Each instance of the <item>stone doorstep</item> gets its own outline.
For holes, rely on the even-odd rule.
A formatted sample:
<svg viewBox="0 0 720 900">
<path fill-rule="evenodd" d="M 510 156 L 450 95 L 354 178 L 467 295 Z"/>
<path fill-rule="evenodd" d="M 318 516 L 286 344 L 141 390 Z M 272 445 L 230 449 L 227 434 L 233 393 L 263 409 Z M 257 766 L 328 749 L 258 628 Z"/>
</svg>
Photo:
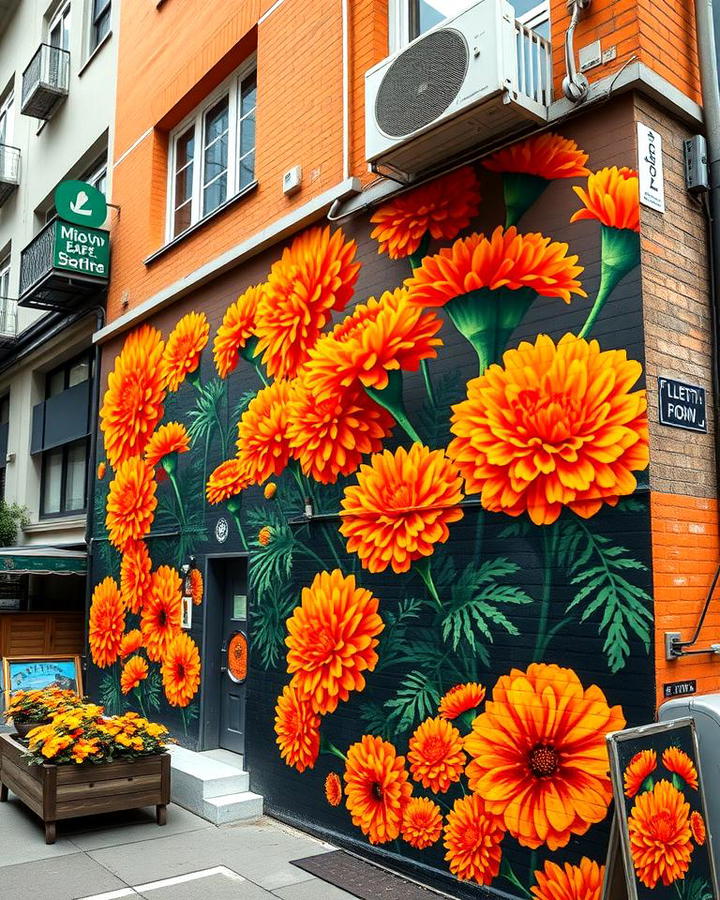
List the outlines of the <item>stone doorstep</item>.
<svg viewBox="0 0 720 900">
<path fill-rule="evenodd" d="M 220 755 L 216 751 L 194 752 L 178 746 L 168 747 L 171 756 L 172 778 L 172 801 L 193 813 L 217 825 L 252 819 L 261 816 L 263 811 L 263 798 L 249 790 L 249 774 L 241 768 L 240 756 L 237 763 L 231 765 L 226 761 L 229 755 L 224 752 Z"/>
</svg>

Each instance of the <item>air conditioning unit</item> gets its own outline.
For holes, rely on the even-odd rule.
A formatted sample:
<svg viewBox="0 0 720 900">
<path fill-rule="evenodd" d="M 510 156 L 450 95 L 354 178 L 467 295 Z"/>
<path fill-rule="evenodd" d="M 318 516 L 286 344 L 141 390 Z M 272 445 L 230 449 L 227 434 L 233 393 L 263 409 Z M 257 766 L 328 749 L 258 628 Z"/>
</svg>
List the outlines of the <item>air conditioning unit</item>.
<svg viewBox="0 0 720 900">
<path fill-rule="evenodd" d="M 366 120 L 366 154 L 371 170 L 408 180 L 453 155 L 521 131 L 530 124 L 547 122 L 551 94 L 551 48 L 549 42 L 515 19 L 513 8 L 504 0 L 481 0 L 468 9 L 448 19 L 368 71 L 365 78 Z"/>
</svg>

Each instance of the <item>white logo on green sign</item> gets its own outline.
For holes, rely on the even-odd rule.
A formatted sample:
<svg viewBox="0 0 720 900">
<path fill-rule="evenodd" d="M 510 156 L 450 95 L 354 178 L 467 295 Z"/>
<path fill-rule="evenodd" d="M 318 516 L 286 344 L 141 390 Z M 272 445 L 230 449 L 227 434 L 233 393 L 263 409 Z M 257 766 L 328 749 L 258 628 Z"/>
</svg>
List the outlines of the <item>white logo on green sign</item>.
<svg viewBox="0 0 720 900">
<path fill-rule="evenodd" d="M 59 217 L 67 222 L 90 227 L 97 227 L 103 224 L 107 215 L 107 203 L 103 194 L 96 188 L 85 182 L 74 180 L 69 180 L 60 183 L 56 188 L 54 198 L 56 211 Z"/>
</svg>

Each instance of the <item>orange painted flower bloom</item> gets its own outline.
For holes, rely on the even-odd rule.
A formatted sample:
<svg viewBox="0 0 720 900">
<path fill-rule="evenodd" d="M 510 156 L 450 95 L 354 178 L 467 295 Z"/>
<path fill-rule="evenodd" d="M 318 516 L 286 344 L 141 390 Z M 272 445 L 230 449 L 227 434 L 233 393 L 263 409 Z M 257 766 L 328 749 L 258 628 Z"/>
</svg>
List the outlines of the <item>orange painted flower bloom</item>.
<svg viewBox="0 0 720 900">
<path fill-rule="evenodd" d="M 165 657 L 168 647 L 174 638 L 180 633 L 182 610 L 181 580 L 177 571 L 169 566 L 165 565 L 159 567 L 152 575 L 151 587 L 141 614 L 141 628 L 148 656 L 151 661 L 159 662 Z"/>
<path fill-rule="evenodd" d="M 690 826 L 693 837 L 696 843 L 700 846 L 704 845 L 707 834 L 704 820 L 701 814 L 694 810 L 690 815 Z"/>
<path fill-rule="evenodd" d="M 657 767 L 657 755 L 655 750 L 650 749 L 641 751 L 635 754 L 626 767 L 623 777 L 625 795 L 629 798 L 633 798 L 639 791 L 643 783 Z"/>
<path fill-rule="evenodd" d="M 121 561 L 120 576 L 121 593 L 126 609 L 133 613 L 138 614 L 142 608 L 151 584 L 151 572 L 152 564 L 146 544 L 141 541 L 130 541 L 127 545 Z"/>
<path fill-rule="evenodd" d="M 345 488 L 341 514 L 343 521 L 339 531 L 348 539 L 347 550 L 358 554 L 363 567 L 372 572 L 382 572 L 390 565 L 396 573 L 408 571 L 412 562 L 432 555 L 437 543 L 445 543 L 449 536 L 448 525 L 462 518 L 463 512 L 459 505 L 463 497 L 461 490 L 462 481 L 457 471 L 440 450 L 431 451 L 425 446 L 415 443 L 408 451 L 401 447 L 393 453 L 388 450 L 371 456 L 370 465 L 362 465 L 357 476 L 357 484 Z"/>
<path fill-rule="evenodd" d="M 456 800 L 450 813 L 448 814 L 444 832 L 445 860 L 449 862 L 450 871 L 461 880 L 473 880 L 482 885 L 489 885 L 498 874 L 501 861 L 501 843 L 505 835 L 505 829 L 502 818 L 492 813 L 478 794 L 473 794 Z"/>
<path fill-rule="evenodd" d="M 223 462 L 211 473 L 206 486 L 206 496 L 209 504 L 213 505 L 224 501 L 238 494 L 248 486 L 250 482 L 244 464 L 238 459 L 231 459 Z"/>
<path fill-rule="evenodd" d="M 159 330 L 144 324 L 128 336 L 108 378 L 108 386 L 100 413 L 100 427 L 104 435 L 105 450 L 111 465 L 115 467 L 132 456 L 142 453 L 149 438 L 164 411 L 165 382 L 161 364 L 164 346 Z"/>
<path fill-rule="evenodd" d="M 455 719 L 464 713 L 476 709 L 486 697 L 486 688 L 478 683 L 465 683 L 454 686 L 441 698 L 438 709 L 439 713 L 442 718 L 450 720 Z"/>
<path fill-rule="evenodd" d="M 200 684 L 201 663 L 198 647 L 188 634 L 180 630 L 169 642 L 163 656 L 161 670 L 164 691 L 166 699 L 171 706 L 183 708 L 187 707 L 198 691 Z"/>
<path fill-rule="evenodd" d="M 149 465 L 154 468 L 162 459 L 174 453 L 178 454 L 187 452 L 190 448 L 190 438 L 183 424 L 176 422 L 170 422 L 159 427 L 150 438 L 145 451 L 145 458 Z"/>
<path fill-rule="evenodd" d="M 444 719 L 438 717 L 427 719 L 418 726 L 409 740 L 407 758 L 413 779 L 435 793 L 445 793 L 452 784 L 459 781 L 463 773 L 466 760 L 463 750 L 463 739 L 457 728 Z"/>
<path fill-rule="evenodd" d="M 319 752 L 320 740 L 319 730 L 320 724 L 320 717 L 314 714 L 308 701 L 300 697 L 298 693 L 292 685 L 286 685 L 277 702 L 275 709 L 275 731 L 282 759 L 290 766 L 302 773 L 305 769 L 314 767 Z M 339 800 L 332 805 L 339 805 Z"/>
<path fill-rule="evenodd" d="M 334 772 L 330 772 L 325 779 L 325 794 L 327 801 L 331 806 L 336 807 L 342 802 L 343 792 L 342 784 L 339 776 Z"/>
<path fill-rule="evenodd" d="M 259 339 L 256 354 L 263 353 L 262 360 L 269 374 L 278 379 L 294 377 L 307 358 L 307 352 L 315 343 L 334 310 L 342 310 L 351 298 L 361 264 L 355 263 L 356 241 L 346 241 L 341 229 L 331 235 L 329 226 L 323 229 L 317 227 L 309 229 L 296 238 L 272 267 L 264 291 L 258 302 L 255 331 Z"/>
<path fill-rule="evenodd" d="M 604 820 L 612 794 L 605 734 L 624 728 L 625 720 L 620 706 L 609 707 L 602 691 L 594 684 L 585 690 L 574 671 L 554 665 L 531 664 L 525 673 L 516 669 L 499 679 L 483 712 L 474 720 L 472 732 L 465 738 L 465 750 L 473 758 L 466 769 L 470 788 L 481 795 L 490 811 L 503 817 L 507 830 L 524 846 L 534 849 L 545 843 L 551 851 L 566 846 L 571 836 L 585 834 L 590 826 Z"/>
<path fill-rule="evenodd" d="M 290 456 L 290 449 L 287 436 L 289 402 L 294 391 L 289 382 L 276 381 L 258 392 L 242 415 L 238 424 L 237 455 L 243 466 L 251 484 L 261 484 L 272 475 L 280 475 L 285 468 Z"/>
<path fill-rule="evenodd" d="M 604 872 L 605 867 L 583 856 L 578 866 L 565 863 L 563 867 L 549 860 L 545 862 L 543 870 L 535 872 L 536 885 L 531 888 L 532 897 L 536 900 L 601 900 Z"/>
<path fill-rule="evenodd" d="M 114 579 L 108 576 L 94 588 L 89 613 L 89 629 L 88 638 L 92 659 L 96 666 L 103 668 L 113 664 L 119 656 L 125 625 L 125 611 L 119 589 Z"/>
<path fill-rule="evenodd" d="M 277 491 L 277 487 L 276 483 L 272 482 L 268 482 L 265 486 L 263 492 L 264 497 L 266 500 L 270 500 L 274 498 Z"/>
<path fill-rule="evenodd" d="M 634 493 L 638 482 L 632 473 L 646 468 L 649 458 L 646 391 L 630 391 L 643 371 L 639 362 L 628 360 L 625 350 L 601 351 L 597 341 L 587 341 L 567 333 L 556 346 L 548 335 L 539 335 L 534 344 L 523 342 L 503 355 L 503 366 L 493 365 L 482 376 L 468 383 L 468 399 L 453 407 L 451 431 L 457 436 L 448 447 L 448 456 L 460 467 L 468 493 L 480 493 L 484 509 L 516 516 L 527 512 L 535 525 L 554 523 L 565 505 L 584 518 L 592 517 L 604 503 L 615 506 L 619 497 Z"/>
<path fill-rule="evenodd" d="M 637 172 L 627 167 L 618 168 L 614 166 L 589 175 L 586 190 L 577 186 L 572 187 L 584 206 L 572 215 L 570 222 L 586 219 L 595 219 L 605 226 L 618 229 L 623 229 L 639 232 L 640 228 L 639 211 L 639 182 Z"/>
<path fill-rule="evenodd" d="M 566 243 L 555 242 L 539 233 L 519 234 L 514 226 L 505 230 L 499 226 L 494 231 L 490 239 L 476 233 L 457 241 L 449 248 L 442 249 L 439 254 L 425 258 L 422 264 L 405 283 L 409 291 L 410 303 L 420 306 L 439 307 L 460 296 L 485 288 L 490 289 L 507 288 L 511 290 L 527 289 L 544 297 L 559 297 L 569 304 L 572 294 L 586 296 L 577 277 L 584 269 L 577 265 L 577 255 L 567 255 L 568 247 Z"/>
<path fill-rule="evenodd" d="M 310 352 L 304 376 L 308 386 L 320 399 L 331 398 L 337 399 L 340 392 L 359 383 L 366 387 L 382 390 L 387 387 L 390 375 L 399 371 L 417 371 L 422 360 L 437 357 L 436 347 L 442 345 L 442 340 L 436 336 L 443 323 L 433 312 L 427 312 L 409 303 L 406 290 L 399 288 L 392 292 L 385 292 L 380 299 L 370 298 L 366 305 L 364 314 L 345 327 L 321 339 Z"/>
<path fill-rule="evenodd" d="M 120 657 L 124 658 L 134 653 L 143 646 L 143 639 L 142 632 L 138 629 L 133 629 L 125 634 L 122 639 L 120 647 Z"/>
<path fill-rule="evenodd" d="M 258 543 L 262 546 L 268 546 L 272 538 L 272 531 L 270 527 L 265 526 L 260 529 L 257 537 Z"/>
<path fill-rule="evenodd" d="M 237 367 L 239 359 L 239 352 L 249 344 L 254 335 L 254 330 L 258 301 L 265 285 L 259 284 L 250 287 L 226 310 L 221 324 L 214 339 L 213 352 L 216 369 L 221 378 L 224 378 Z"/>
<path fill-rule="evenodd" d="M 662 764 L 669 771 L 677 775 L 690 787 L 697 790 L 698 788 L 698 775 L 697 770 L 691 758 L 686 753 L 675 746 L 670 746 L 664 751 L 662 757 Z"/>
<path fill-rule="evenodd" d="M 666 886 L 684 878 L 689 866 L 693 848 L 689 816 L 690 808 L 682 793 L 666 780 L 661 780 L 649 791 L 639 794 L 628 818 L 628 827 L 631 855 L 638 879 L 648 888 L 654 889 L 660 880 Z"/>
<path fill-rule="evenodd" d="M 323 484 L 335 483 L 339 475 L 347 475 L 357 470 L 363 455 L 381 450 L 384 439 L 390 435 L 394 422 L 392 416 L 360 389 L 350 389 L 321 400 L 302 378 L 298 378 L 295 384 L 287 415 L 287 436 L 291 454 L 299 461 L 304 474 Z"/>
<path fill-rule="evenodd" d="M 97 467 L 97 479 L 100 480 L 104 479 L 106 472 L 107 467 L 105 461 L 100 461 Z"/>
<path fill-rule="evenodd" d="M 401 827 L 401 834 L 404 841 L 416 849 L 424 849 L 436 843 L 442 834 L 443 821 L 440 808 L 436 803 L 425 797 L 410 798 L 404 812 Z"/>
<path fill-rule="evenodd" d="M 405 759 L 398 755 L 393 745 L 376 736 L 364 735 L 360 741 L 348 748 L 344 777 L 346 788 L 346 806 L 351 815 L 352 821 L 369 839 L 372 844 L 386 843 L 397 838 L 399 834 L 404 812 L 412 791 L 404 765 Z"/>
<path fill-rule="evenodd" d="M 519 173 L 537 176 L 549 180 L 587 176 L 590 172 L 585 165 L 589 157 L 577 147 L 576 142 L 551 132 L 546 132 L 520 141 L 491 155 L 482 163 L 488 170 L 499 173 Z"/>
<path fill-rule="evenodd" d="M 188 375 L 194 373 L 198 368 L 202 352 L 208 342 L 209 332 L 209 324 L 205 313 L 190 312 L 181 318 L 169 336 L 166 343 L 162 359 L 162 371 L 168 390 L 176 391 Z"/>
<path fill-rule="evenodd" d="M 303 588 L 301 602 L 287 621 L 287 671 L 293 675 L 292 684 L 300 697 L 309 701 L 314 712 L 322 714 L 333 712 L 340 701 L 347 701 L 351 690 L 363 690 L 365 686 L 364 671 L 373 672 L 379 658 L 375 649 L 379 642 L 376 636 L 385 628 L 378 611 L 379 601 L 370 591 L 357 586 L 354 575 L 344 576 L 339 569 L 317 573 L 309 588 Z"/>
<path fill-rule="evenodd" d="M 420 247 L 426 234 L 436 239 L 452 240 L 464 229 L 477 214 L 481 199 L 477 177 L 472 167 L 466 166 L 400 195 L 382 206 L 373 215 L 370 221 L 377 226 L 370 235 L 379 242 L 378 253 L 387 253 L 391 259 L 405 258 L 415 253 Z"/>
<path fill-rule="evenodd" d="M 125 664 L 122 670 L 121 677 L 121 690 L 123 694 L 127 694 L 132 690 L 138 687 L 143 680 L 147 678 L 149 670 L 146 660 L 141 657 L 136 655 L 131 657 Z"/>
<path fill-rule="evenodd" d="M 138 457 L 131 457 L 120 464 L 110 486 L 106 504 L 106 525 L 111 543 L 123 553 L 132 541 L 139 541 L 147 535 L 153 522 L 157 499 L 155 495 L 157 486 L 153 476 L 153 470 L 145 461 Z"/>
<path fill-rule="evenodd" d="M 204 587 L 202 574 L 199 568 L 191 568 L 189 573 L 190 589 L 193 604 L 197 606 L 201 605 L 203 598 Z"/>
</svg>

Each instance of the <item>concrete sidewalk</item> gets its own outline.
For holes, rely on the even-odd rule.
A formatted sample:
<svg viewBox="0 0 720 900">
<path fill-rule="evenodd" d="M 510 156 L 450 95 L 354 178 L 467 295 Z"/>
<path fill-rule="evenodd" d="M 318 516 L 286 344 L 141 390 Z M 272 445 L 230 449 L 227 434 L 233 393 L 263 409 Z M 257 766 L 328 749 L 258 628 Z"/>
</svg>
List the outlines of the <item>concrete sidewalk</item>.
<svg viewBox="0 0 720 900">
<path fill-rule="evenodd" d="M 247 823 L 216 827 L 177 806 L 169 806 L 167 826 L 155 826 L 153 809 L 143 810 L 59 822 L 57 844 L 45 846 L 41 823 L 11 792 L 9 802 L 0 805 L 0 898 L 21 897 L 25 900 L 110 900 L 141 897 L 147 900 L 287 900 L 349 900 L 352 896 L 289 864 L 290 860 L 329 851 L 328 845 L 266 817 Z"/>
</svg>

